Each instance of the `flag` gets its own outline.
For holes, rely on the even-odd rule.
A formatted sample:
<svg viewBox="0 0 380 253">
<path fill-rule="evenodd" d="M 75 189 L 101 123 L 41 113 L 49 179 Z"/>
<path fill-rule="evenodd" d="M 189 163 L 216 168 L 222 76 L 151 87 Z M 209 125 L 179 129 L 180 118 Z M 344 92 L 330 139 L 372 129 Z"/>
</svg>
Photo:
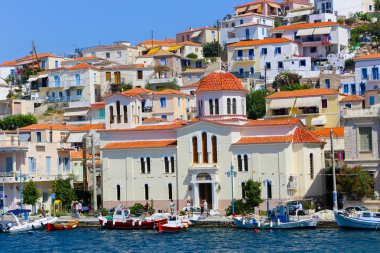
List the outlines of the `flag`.
<svg viewBox="0 0 380 253">
<path fill-rule="evenodd" d="M 331 43 L 329 39 L 329 35 L 326 35 L 322 37 L 322 45 L 326 46 L 330 44 Z"/>
</svg>

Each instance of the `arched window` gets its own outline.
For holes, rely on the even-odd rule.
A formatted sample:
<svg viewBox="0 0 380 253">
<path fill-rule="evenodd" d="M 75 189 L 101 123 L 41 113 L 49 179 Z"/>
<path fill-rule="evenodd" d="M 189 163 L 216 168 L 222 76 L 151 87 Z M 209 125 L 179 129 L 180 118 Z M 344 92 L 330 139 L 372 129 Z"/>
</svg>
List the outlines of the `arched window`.
<svg viewBox="0 0 380 253">
<path fill-rule="evenodd" d="M 207 144 L 207 135 L 204 131 L 202 134 L 202 151 L 203 159 L 203 163 L 208 163 L 208 159 Z"/>
<path fill-rule="evenodd" d="M 144 185 L 145 195 L 145 200 L 149 200 L 149 188 L 148 184 L 146 184 Z"/>
<path fill-rule="evenodd" d="M 150 157 L 147 157 L 146 160 L 147 165 L 146 163 L 147 172 L 149 174 L 150 174 L 151 164 Z"/>
<path fill-rule="evenodd" d="M 311 152 L 309 157 L 310 161 L 310 178 L 313 179 L 314 179 L 314 162 L 313 155 Z"/>
<path fill-rule="evenodd" d="M 219 115 L 219 100 L 217 99 L 215 99 L 215 114 L 218 115 Z"/>
<path fill-rule="evenodd" d="M 236 101 L 235 97 L 234 99 L 233 97 L 232 104 L 232 114 L 237 114 Z"/>
<path fill-rule="evenodd" d="M 229 97 L 227 100 L 227 114 L 231 114 L 231 100 Z"/>
<path fill-rule="evenodd" d="M 195 164 L 199 163 L 198 154 L 198 139 L 195 135 L 192 139 L 193 156 L 193 163 Z"/>
<path fill-rule="evenodd" d="M 117 123 L 121 123 L 120 107 L 120 101 L 116 101 L 116 109 L 117 119 Z"/>
<path fill-rule="evenodd" d="M 168 196 L 169 200 L 173 199 L 172 192 L 172 185 L 170 182 L 168 185 Z"/>
<path fill-rule="evenodd" d="M 245 199 L 245 191 L 244 186 L 245 188 L 245 182 L 243 182 L 241 183 L 242 193 L 242 199 Z"/>
<path fill-rule="evenodd" d="M 143 157 L 140 158 L 141 173 L 144 174 L 146 173 L 145 166 L 145 162 Z"/>
<path fill-rule="evenodd" d="M 212 136 L 211 141 L 212 139 L 212 161 L 213 163 L 217 163 L 217 138 L 216 136 Z"/>
<path fill-rule="evenodd" d="M 173 155 L 170 159 L 171 163 L 171 173 L 174 173 L 175 171 L 175 162 L 174 157 Z"/>
<path fill-rule="evenodd" d="M 114 117 L 113 106 L 111 106 L 110 105 L 109 110 L 110 124 L 113 124 L 114 122 Z"/>
<path fill-rule="evenodd" d="M 248 171 L 248 155 L 244 155 L 244 171 Z"/>
<path fill-rule="evenodd" d="M 165 168 L 165 173 L 169 173 L 169 158 L 167 157 L 164 158 Z"/>
<path fill-rule="evenodd" d="M 124 104 L 123 109 L 124 113 L 123 111 L 124 117 L 124 123 L 128 123 L 128 112 L 126 104 L 125 106 Z"/>
<path fill-rule="evenodd" d="M 213 115 L 214 114 L 213 101 L 212 99 L 209 99 L 209 109 L 210 115 Z"/>
<path fill-rule="evenodd" d="M 242 171 L 243 170 L 242 161 L 242 156 L 240 155 L 237 156 L 238 164 L 238 171 Z"/>
<path fill-rule="evenodd" d="M 118 185 L 116 186 L 117 192 L 117 199 L 119 202 L 121 198 L 120 193 L 121 192 L 120 189 L 121 189 L 120 185 Z"/>
</svg>

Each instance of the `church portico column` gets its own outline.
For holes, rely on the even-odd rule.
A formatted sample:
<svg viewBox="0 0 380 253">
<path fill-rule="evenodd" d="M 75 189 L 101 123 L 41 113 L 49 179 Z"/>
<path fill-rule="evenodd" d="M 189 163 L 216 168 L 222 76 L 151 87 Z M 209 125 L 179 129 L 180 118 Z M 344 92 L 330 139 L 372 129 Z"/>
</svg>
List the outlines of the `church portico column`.
<svg viewBox="0 0 380 253">
<path fill-rule="evenodd" d="M 218 205 L 217 192 L 216 193 L 217 189 L 217 185 L 219 185 L 215 182 L 213 182 L 212 185 L 212 208 L 213 210 L 217 210 L 218 209 Z"/>
<path fill-rule="evenodd" d="M 194 194 L 193 198 L 193 202 L 194 206 L 198 207 L 200 206 L 199 199 L 199 184 L 197 183 L 193 183 L 193 194 Z"/>
</svg>

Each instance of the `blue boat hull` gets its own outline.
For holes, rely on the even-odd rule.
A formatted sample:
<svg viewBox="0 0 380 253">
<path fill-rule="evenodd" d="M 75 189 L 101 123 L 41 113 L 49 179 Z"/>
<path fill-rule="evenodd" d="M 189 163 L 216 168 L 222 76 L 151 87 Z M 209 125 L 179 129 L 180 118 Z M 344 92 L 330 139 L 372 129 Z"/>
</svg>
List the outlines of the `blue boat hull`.
<svg viewBox="0 0 380 253">
<path fill-rule="evenodd" d="M 336 222 L 340 228 L 353 229 L 359 229 L 376 230 L 380 230 L 380 221 L 376 222 L 377 221 L 372 221 L 355 218 L 346 216 L 340 213 L 334 213 Z"/>
<path fill-rule="evenodd" d="M 259 223 L 254 220 L 250 220 L 244 221 L 240 219 L 234 218 L 234 224 L 236 228 L 253 229 L 297 229 L 312 228 L 316 228 L 318 220 L 318 218 L 314 217 L 316 218 L 310 218 L 297 221 L 291 221 L 283 223 L 281 222 L 271 222 Z"/>
</svg>

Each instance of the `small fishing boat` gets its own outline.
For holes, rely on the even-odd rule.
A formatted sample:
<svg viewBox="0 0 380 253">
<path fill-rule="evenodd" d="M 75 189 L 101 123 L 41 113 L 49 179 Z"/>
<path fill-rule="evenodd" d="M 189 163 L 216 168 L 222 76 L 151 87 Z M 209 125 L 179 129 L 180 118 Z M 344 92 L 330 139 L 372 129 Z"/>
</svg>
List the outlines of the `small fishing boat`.
<svg viewBox="0 0 380 253">
<path fill-rule="evenodd" d="M 261 219 L 242 217 L 234 217 L 234 224 L 236 228 L 255 229 L 291 229 L 312 228 L 316 228 L 318 221 L 318 216 L 314 215 L 310 216 L 295 216 L 291 217 L 286 211 L 285 206 L 281 206 L 273 209 L 268 217 L 264 217 Z"/>
<path fill-rule="evenodd" d="M 72 221 L 59 223 L 47 223 L 45 226 L 46 230 L 49 231 L 67 230 L 71 230 L 77 228 L 79 221 L 80 220 L 76 220 Z"/>
<path fill-rule="evenodd" d="M 102 228 L 115 229 L 152 229 L 158 226 L 158 224 L 163 224 L 167 223 L 168 219 L 163 217 L 154 217 L 136 218 L 131 216 L 130 210 L 126 208 L 121 208 L 119 205 L 115 210 L 112 216 L 99 216 L 98 219 Z"/>
<path fill-rule="evenodd" d="M 18 210 L 13 210 L 8 212 L 7 214 L 12 216 L 14 221 L 7 224 L 5 228 L 4 227 L 3 232 L 10 233 L 24 232 L 33 230 L 40 230 L 44 228 L 47 223 L 54 223 L 58 221 L 58 218 L 54 217 L 43 218 L 33 221 L 20 221 L 16 215 L 26 213 L 24 212 L 29 212 L 29 210 L 24 210 L 16 209 Z"/>
<path fill-rule="evenodd" d="M 181 219 L 179 216 L 175 215 L 169 215 L 168 218 L 168 222 L 165 224 L 158 224 L 158 226 L 157 228 L 159 233 L 166 233 L 175 232 L 179 232 L 188 227 L 189 225 L 188 221 L 185 219 Z"/>
<path fill-rule="evenodd" d="M 340 228 L 351 229 L 357 229 L 376 230 L 374 231 L 380 230 L 380 212 L 361 211 L 359 212 L 354 213 L 340 212 L 335 212 L 334 214 L 336 223 L 337 223 Z"/>
</svg>

